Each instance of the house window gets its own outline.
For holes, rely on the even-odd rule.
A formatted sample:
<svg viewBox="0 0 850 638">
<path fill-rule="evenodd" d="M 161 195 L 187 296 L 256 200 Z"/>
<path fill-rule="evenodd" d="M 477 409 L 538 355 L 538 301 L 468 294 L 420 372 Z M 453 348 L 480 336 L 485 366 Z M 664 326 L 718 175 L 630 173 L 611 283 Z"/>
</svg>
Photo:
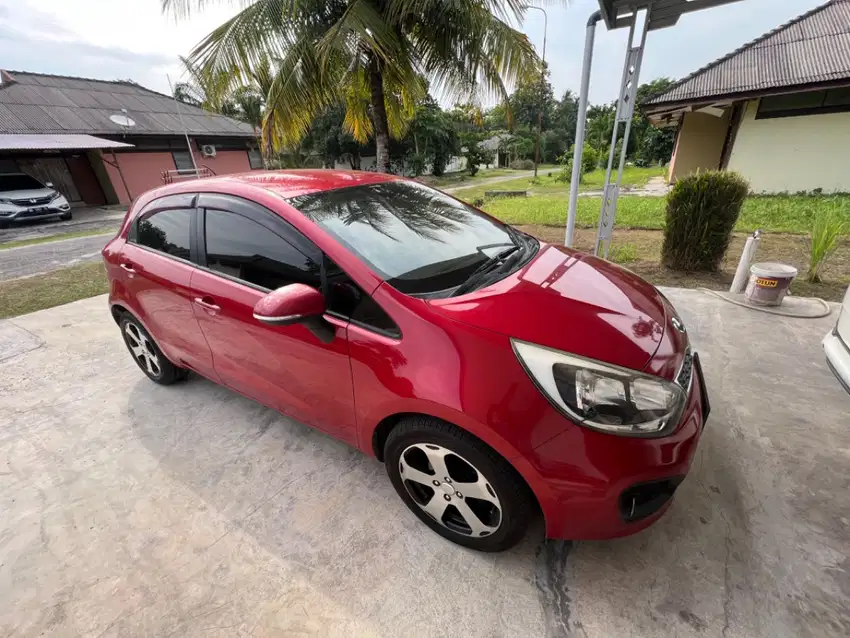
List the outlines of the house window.
<svg viewBox="0 0 850 638">
<path fill-rule="evenodd" d="M 803 92 L 772 96 L 762 98 L 759 103 L 756 119 L 799 116 L 850 111 L 850 87 L 839 88 L 817 91 Z"/>
<path fill-rule="evenodd" d="M 257 149 L 250 149 L 246 152 L 248 152 L 249 163 L 251 169 L 263 169 L 264 167 L 261 152 Z"/>
<path fill-rule="evenodd" d="M 173 151 L 172 154 L 177 170 L 194 170 L 195 168 L 190 152 L 186 151 Z"/>
</svg>

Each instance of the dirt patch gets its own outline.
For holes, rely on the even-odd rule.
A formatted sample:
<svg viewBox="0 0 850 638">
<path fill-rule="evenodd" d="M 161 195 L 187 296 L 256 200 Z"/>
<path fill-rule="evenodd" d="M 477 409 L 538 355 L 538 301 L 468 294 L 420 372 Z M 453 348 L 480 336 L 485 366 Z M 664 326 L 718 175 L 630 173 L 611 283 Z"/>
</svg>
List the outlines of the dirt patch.
<svg viewBox="0 0 850 638">
<path fill-rule="evenodd" d="M 617 229 L 614 236 L 614 247 L 630 245 L 636 249 L 637 259 L 623 265 L 655 285 L 693 288 L 728 289 L 733 279 L 738 260 L 748 235 L 744 233 L 735 233 L 719 273 L 689 273 L 670 270 L 660 265 L 663 231 Z M 756 261 L 771 261 L 789 264 L 798 268 L 801 274 L 792 285 L 792 293 L 801 296 L 819 297 L 831 301 L 840 301 L 850 282 L 850 240 L 845 239 L 822 271 L 823 282 L 816 284 L 807 283 L 802 276 L 807 269 L 809 252 L 808 239 L 800 235 L 772 233 L 763 235 Z M 564 228 L 559 226 L 527 225 L 518 228 L 550 243 L 562 244 L 564 240 Z M 575 245 L 580 250 L 588 252 L 593 251 L 596 235 L 596 228 L 577 228 L 575 232 Z"/>
</svg>

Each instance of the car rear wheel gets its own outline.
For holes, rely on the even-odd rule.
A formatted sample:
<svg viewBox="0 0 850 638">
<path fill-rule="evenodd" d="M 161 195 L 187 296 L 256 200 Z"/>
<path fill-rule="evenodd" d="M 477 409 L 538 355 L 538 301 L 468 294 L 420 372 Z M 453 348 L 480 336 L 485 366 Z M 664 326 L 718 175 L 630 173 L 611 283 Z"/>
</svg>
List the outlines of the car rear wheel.
<svg viewBox="0 0 850 638">
<path fill-rule="evenodd" d="M 534 510 L 531 493 L 512 466 L 482 442 L 452 425 L 432 417 L 407 417 L 392 430 L 385 445 L 385 464 L 396 491 L 411 511 L 433 530 L 453 542 L 479 551 L 494 552 L 506 550 L 521 541 Z"/>
<path fill-rule="evenodd" d="M 121 334 L 128 349 L 139 368 L 153 381 L 162 385 L 169 385 L 184 379 L 188 376 L 188 370 L 176 366 L 167 359 L 147 331 L 129 314 L 124 314 L 120 321 Z"/>
</svg>

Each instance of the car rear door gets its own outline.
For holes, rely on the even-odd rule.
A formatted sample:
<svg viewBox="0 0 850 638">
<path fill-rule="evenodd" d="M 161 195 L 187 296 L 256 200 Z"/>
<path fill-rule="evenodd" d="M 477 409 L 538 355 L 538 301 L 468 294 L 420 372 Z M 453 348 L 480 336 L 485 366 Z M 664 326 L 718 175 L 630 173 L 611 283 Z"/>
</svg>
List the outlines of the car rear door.
<svg viewBox="0 0 850 638">
<path fill-rule="evenodd" d="M 114 270 L 117 281 L 112 284 L 122 287 L 121 299 L 144 325 L 170 360 L 177 365 L 188 367 L 213 380 L 218 380 L 213 367 L 212 355 L 194 313 L 194 295 L 189 283 L 195 267 L 193 259 L 197 250 L 193 240 L 196 234 L 199 213 L 195 205 L 196 195 L 183 194 L 164 197 L 153 201 L 144 208 L 132 223 L 126 242 L 117 256 L 119 268 Z"/>
<path fill-rule="evenodd" d="M 195 314 L 212 351 L 214 368 L 224 384 L 269 406 L 351 443 L 356 443 L 353 394 L 347 335 L 347 321 L 330 315 L 325 317 L 335 328 L 335 336 L 326 344 L 302 324 L 274 326 L 259 322 L 253 315 L 254 305 L 271 290 L 293 283 L 302 283 L 319 288 L 322 254 L 314 244 L 277 215 L 257 204 L 240 198 L 214 194 L 201 194 L 198 203 L 201 214 L 198 235 L 200 268 L 192 275 L 191 284 L 195 299 Z"/>
</svg>

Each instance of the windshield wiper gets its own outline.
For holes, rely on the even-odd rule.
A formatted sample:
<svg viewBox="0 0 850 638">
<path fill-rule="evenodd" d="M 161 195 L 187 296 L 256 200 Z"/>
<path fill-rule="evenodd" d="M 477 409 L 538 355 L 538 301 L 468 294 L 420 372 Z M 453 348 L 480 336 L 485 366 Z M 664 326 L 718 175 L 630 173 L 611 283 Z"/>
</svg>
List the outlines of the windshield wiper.
<svg viewBox="0 0 850 638">
<path fill-rule="evenodd" d="M 520 251 L 524 251 L 525 247 L 521 244 L 517 244 L 509 247 L 504 250 L 500 251 L 485 261 L 471 274 L 469 278 L 457 287 L 451 296 L 458 296 L 472 289 L 492 270 L 494 266 L 498 265 L 511 255 Z"/>
</svg>

